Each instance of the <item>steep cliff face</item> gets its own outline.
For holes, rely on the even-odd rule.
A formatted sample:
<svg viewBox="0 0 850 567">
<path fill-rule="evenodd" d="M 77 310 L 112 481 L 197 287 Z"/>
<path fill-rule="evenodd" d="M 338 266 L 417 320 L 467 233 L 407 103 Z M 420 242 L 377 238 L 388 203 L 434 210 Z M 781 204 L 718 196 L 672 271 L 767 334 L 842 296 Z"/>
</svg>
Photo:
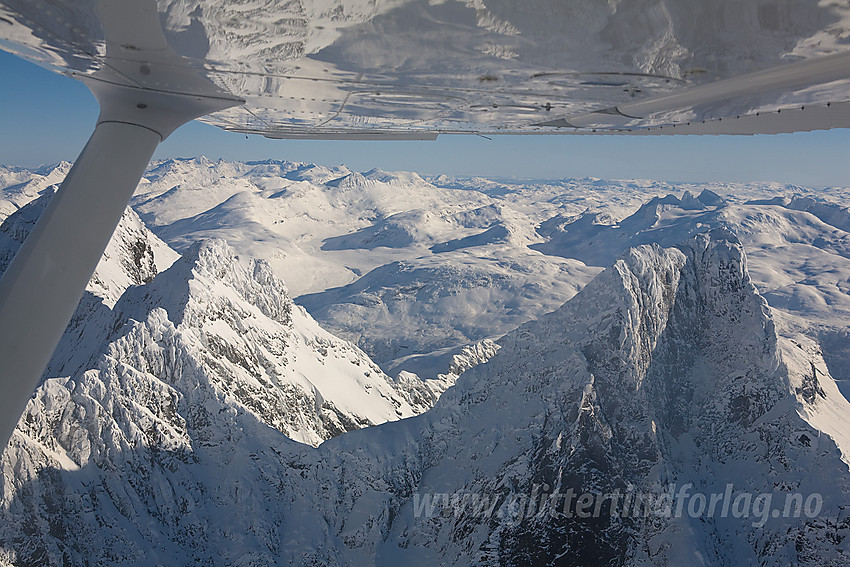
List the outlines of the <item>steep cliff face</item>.
<svg viewBox="0 0 850 567">
<path fill-rule="evenodd" d="M 88 560 L 94 564 L 150 564 L 167 561 L 249 565 L 498 564 L 618 565 L 751 564 L 844 565 L 847 553 L 848 467 L 838 446 L 849 412 L 814 345 L 778 340 L 768 307 L 750 281 L 742 248 L 729 233 L 714 230 L 671 250 L 649 245 L 630 249 L 562 308 L 506 335 L 493 359 L 464 373 L 431 410 L 417 417 L 341 435 L 312 448 L 286 438 L 343 421 L 340 415 L 355 409 L 355 393 L 312 415 L 330 416 L 313 422 L 291 408 L 320 403 L 292 374 L 302 363 L 307 378 L 318 368 L 358 360 L 353 346 L 303 338 L 297 310 L 274 298 L 264 264 L 239 264 L 220 242 L 200 246 L 148 284 L 130 291 L 116 304 L 118 326 L 97 367 L 75 378 L 47 380 L 33 399 L 4 458 L 0 538 L 6 561 L 18 564 Z M 684 514 L 610 514 L 610 502 L 586 518 L 564 502 L 567 495 L 661 495 L 674 485 Z M 747 513 L 688 514 L 693 494 L 723 494 L 729 485 L 742 510 L 748 493 Z M 354 382 L 369 399 L 395 399 L 363 359 Z M 820 497 L 817 514 L 782 517 L 788 493 Z M 774 507 L 764 514 L 751 503 L 761 494 L 772 494 Z M 287 362 L 270 350 L 281 347 Z"/>
<path fill-rule="evenodd" d="M 766 304 L 750 282 L 742 249 L 730 234 L 719 231 L 696 237 L 675 250 L 648 245 L 632 249 L 559 310 L 502 338 L 500 352 L 489 362 L 466 373 L 433 410 L 413 420 L 341 437 L 318 448 L 332 470 L 369 470 L 361 477 L 387 479 L 349 487 L 350 471 L 320 484 L 341 487 L 320 517 L 330 538 L 305 537 L 287 558 L 321 564 L 343 561 L 366 565 L 375 560 L 411 564 L 537 564 L 580 565 L 779 564 L 840 565 L 845 560 L 847 523 L 840 509 L 846 504 L 847 466 L 838 447 L 817 419 L 846 430 L 848 409 L 815 349 L 779 342 Z M 669 516 L 623 511 L 625 498 L 654 500 L 668 493 L 677 497 Z M 618 513 L 610 515 L 611 499 L 602 504 L 601 513 L 578 517 L 578 495 L 591 495 L 590 512 L 601 495 L 618 495 Z M 819 513 L 784 516 L 787 495 L 799 494 Z M 707 504 L 713 495 L 723 496 L 731 484 L 726 513 L 718 501 L 710 513 Z M 320 493 L 307 490 L 302 502 L 323 501 Z M 386 457 L 367 459 L 363 455 L 386 447 Z M 774 504 L 764 507 L 768 493 Z"/>
<path fill-rule="evenodd" d="M 374 511 L 372 518 L 393 517 L 389 537 L 373 547 L 354 539 L 346 552 L 396 558 L 424 565 L 438 558 L 457 566 L 474 560 L 495 564 L 621 565 L 736 564 L 841 564 L 848 549 L 843 539 L 849 529 L 840 508 L 846 504 L 847 466 L 833 440 L 813 426 L 812 414 L 846 429 L 848 408 L 815 350 L 779 344 L 767 306 L 749 280 L 742 248 L 728 233 L 718 231 L 692 239 L 676 250 L 647 246 L 632 249 L 559 310 L 502 338 L 500 352 L 488 363 L 465 374 L 432 411 L 413 421 L 426 422 L 410 458 L 419 458 L 416 479 Z M 590 518 L 577 517 L 576 501 L 565 511 L 566 494 L 592 494 L 591 510 L 600 495 L 619 495 L 621 508 L 627 494 L 658 497 L 673 487 L 702 497 L 682 499 L 681 516 L 610 514 L 610 499 Z M 756 518 L 754 507 L 741 514 L 703 511 L 691 518 L 689 505 L 725 492 L 729 484 L 740 505 L 770 493 L 781 517 Z M 782 517 L 787 494 L 819 495 L 823 505 L 817 517 Z M 426 494 L 438 499 L 433 518 L 416 517 Z M 334 447 L 366 436 L 360 433 L 321 447 Z"/>
</svg>

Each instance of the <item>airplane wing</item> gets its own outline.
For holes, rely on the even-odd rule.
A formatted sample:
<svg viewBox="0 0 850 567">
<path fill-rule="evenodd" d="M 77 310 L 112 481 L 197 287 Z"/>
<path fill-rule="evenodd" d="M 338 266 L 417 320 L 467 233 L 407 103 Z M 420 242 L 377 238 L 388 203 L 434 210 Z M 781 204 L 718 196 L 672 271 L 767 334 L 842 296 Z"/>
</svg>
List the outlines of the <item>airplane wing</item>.
<svg viewBox="0 0 850 567">
<path fill-rule="evenodd" d="M 445 133 L 494 134 L 749 134 L 850 126 L 850 4 L 843 0 L 0 0 L 0 48 L 85 82 L 99 100 L 101 112 L 91 138 L 57 193 L 0 281 L 0 445 L 4 448 L 156 146 L 181 124 L 195 118 L 231 131 L 280 138 L 426 139 Z"/>
<path fill-rule="evenodd" d="M 112 2 L 91 0 L 0 0 L 0 48 L 77 78 L 190 94 L 218 94 L 246 101 L 243 105 L 211 114 L 200 120 L 228 130 L 277 138 L 426 139 L 441 133 L 512 134 L 741 134 L 785 132 L 850 126 L 850 5 L 847 1 L 777 0 L 524 0 L 157 0 Z"/>
</svg>

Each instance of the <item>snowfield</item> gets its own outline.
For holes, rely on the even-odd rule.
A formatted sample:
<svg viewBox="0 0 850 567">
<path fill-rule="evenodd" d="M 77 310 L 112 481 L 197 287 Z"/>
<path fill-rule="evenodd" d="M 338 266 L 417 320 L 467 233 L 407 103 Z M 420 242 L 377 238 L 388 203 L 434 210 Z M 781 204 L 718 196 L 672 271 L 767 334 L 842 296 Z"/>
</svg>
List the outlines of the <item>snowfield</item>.
<svg viewBox="0 0 850 567">
<path fill-rule="evenodd" d="M 516 564 L 703 565 L 845 565 L 848 561 L 850 467 L 850 215 L 846 188 L 810 189 L 772 184 L 706 185 L 588 179 L 526 182 L 435 177 L 280 162 L 232 163 L 200 159 L 156 162 L 145 176 L 0 463 L 0 564 L 422 565 Z M 778 504 L 790 494 L 820 495 L 821 507 L 815 515 L 633 517 L 605 514 L 589 519 L 556 511 L 550 494 L 658 493 L 672 484 L 700 494 L 771 494 Z M 69 168 L 62 164 L 36 170 L 0 167 L 0 270 L 4 269 Z M 488 513 L 451 505 L 423 514 L 423 497 L 467 494 L 495 504 Z M 541 506 L 525 514 L 529 499 Z"/>
</svg>

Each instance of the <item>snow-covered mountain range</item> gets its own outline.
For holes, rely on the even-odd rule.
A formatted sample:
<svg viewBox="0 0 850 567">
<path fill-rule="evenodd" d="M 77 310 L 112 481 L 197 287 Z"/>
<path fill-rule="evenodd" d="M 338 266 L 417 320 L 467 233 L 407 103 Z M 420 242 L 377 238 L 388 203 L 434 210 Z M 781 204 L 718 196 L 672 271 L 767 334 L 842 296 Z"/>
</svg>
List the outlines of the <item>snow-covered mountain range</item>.
<svg viewBox="0 0 850 567">
<path fill-rule="evenodd" d="M 0 562 L 17 565 L 70 564 L 372 565 L 376 564 L 845 565 L 849 553 L 846 514 L 850 452 L 850 406 L 835 384 L 850 377 L 848 214 L 845 191 L 765 185 L 703 186 L 587 179 L 537 182 L 437 178 L 277 162 L 246 164 L 197 160 L 162 161 L 151 168 L 116 233 L 59 348 L 0 462 Z M 663 516 L 598 515 L 590 519 L 550 512 L 563 494 L 657 494 L 673 484 L 696 493 L 772 494 L 777 511 L 788 494 L 820 495 L 821 507 L 815 515 Z M 0 270 L 23 239 L 68 165 L 38 170 L 0 169 Z M 477 498 L 478 510 L 457 505 Z"/>
<path fill-rule="evenodd" d="M 365 172 L 286 162 L 235 163 L 200 159 L 162 161 L 150 170 L 134 198 L 134 207 L 154 232 L 179 251 L 206 237 L 223 237 L 240 255 L 265 259 L 292 290 L 293 296 L 327 329 L 357 344 L 391 376 L 405 370 L 430 378 L 446 371 L 446 357 L 480 340 L 497 338 L 521 324 L 559 307 L 629 246 L 655 242 L 673 246 L 706 229 L 723 225 L 738 235 L 750 259 L 752 278 L 777 313 L 781 334 L 809 334 L 830 347 L 825 355 L 833 372 L 842 383 L 850 377 L 850 337 L 846 326 L 850 316 L 847 189 L 841 187 L 812 189 L 778 184 L 677 184 L 652 181 L 610 181 L 595 179 L 520 181 L 435 177 L 426 179 L 412 173 Z"/>
</svg>

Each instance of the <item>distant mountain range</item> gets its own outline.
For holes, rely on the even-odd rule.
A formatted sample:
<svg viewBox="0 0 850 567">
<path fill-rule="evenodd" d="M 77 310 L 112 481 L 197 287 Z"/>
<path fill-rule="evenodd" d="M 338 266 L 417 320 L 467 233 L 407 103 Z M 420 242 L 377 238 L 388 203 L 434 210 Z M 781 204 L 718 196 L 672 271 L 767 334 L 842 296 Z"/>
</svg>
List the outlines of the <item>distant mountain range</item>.
<svg viewBox="0 0 850 567">
<path fill-rule="evenodd" d="M 230 163 L 202 159 L 160 161 L 147 172 L 0 464 L 0 561 L 11 564 L 432 565 L 844 565 L 850 552 L 846 514 L 850 441 L 850 405 L 838 389 L 850 378 L 850 224 L 845 191 L 767 185 L 707 186 L 586 179 L 528 183 L 347 170 L 284 162 Z M 0 270 L 4 269 L 69 167 L 39 169 L 0 168 Z M 687 514 L 695 498 L 683 502 L 684 515 L 564 514 L 562 495 L 658 495 L 688 486 L 686 496 L 724 494 L 748 505 L 747 514 Z M 786 518 L 782 504 L 795 494 L 819 510 Z M 774 510 L 751 505 L 764 494 L 772 495 Z"/>
</svg>

